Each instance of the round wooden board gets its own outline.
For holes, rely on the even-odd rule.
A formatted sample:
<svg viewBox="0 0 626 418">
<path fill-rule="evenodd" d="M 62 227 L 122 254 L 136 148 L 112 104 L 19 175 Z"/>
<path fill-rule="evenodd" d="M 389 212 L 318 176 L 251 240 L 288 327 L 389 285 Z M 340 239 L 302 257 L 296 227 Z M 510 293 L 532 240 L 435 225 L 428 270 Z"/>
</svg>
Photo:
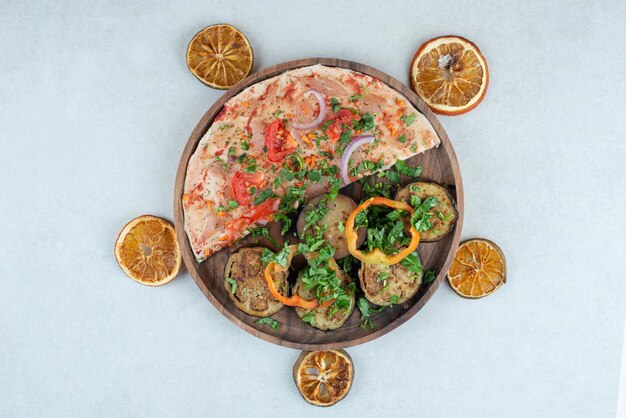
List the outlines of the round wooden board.
<svg viewBox="0 0 626 418">
<path fill-rule="evenodd" d="M 409 88 L 387 74 L 368 66 L 351 61 L 327 58 L 310 58 L 292 61 L 273 66 L 251 75 L 228 90 L 202 117 L 193 131 L 183 151 L 177 173 L 174 192 L 174 216 L 176 231 L 185 265 L 200 289 L 216 308 L 236 325 L 255 336 L 279 345 L 305 350 L 335 349 L 358 345 L 382 336 L 405 322 L 422 308 L 441 284 L 445 277 L 458 246 L 463 222 L 463 192 L 460 168 L 448 136 L 437 118 L 424 102 Z M 418 250 L 425 269 L 434 269 L 438 272 L 436 280 L 429 285 L 423 285 L 415 296 L 404 304 L 385 309 L 372 318 L 375 328 L 372 332 L 368 327 L 362 328 L 360 314 L 356 308 L 349 319 L 340 329 L 333 331 L 320 331 L 301 321 L 293 308 L 285 307 L 273 316 L 280 324 L 279 330 L 275 331 L 267 325 L 255 324 L 257 318 L 239 311 L 228 297 L 223 283 L 224 269 L 229 256 L 240 247 L 254 245 L 258 240 L 247 237 L 240 242 L 215 254 L 200 264 L 196 261 L 184 229 L 184 216 L 182 204 L 183 187 L 188 163 L 199 142 L 226 101 L 251 85 L 289 70 L 316 64 L 351 69 L 377 78 L 406 96 L 416 108 L 428 118 L 441 140 L 441 146 L 406 160 L 412 166 L 423 165 L 423 172 L 421 178 L 445 184 L 456 202 L 459 215 L 454 231 L 442 240 L 432 243 L 421 243 Z M 358 201 L 361 197 L 361 185 L 357 181 L 340 191 Z M 273 236 L 280 238 L 279 225 L 269 225 Z M 411 181 L 403 178 L 403 186 Z"/>
</svg>

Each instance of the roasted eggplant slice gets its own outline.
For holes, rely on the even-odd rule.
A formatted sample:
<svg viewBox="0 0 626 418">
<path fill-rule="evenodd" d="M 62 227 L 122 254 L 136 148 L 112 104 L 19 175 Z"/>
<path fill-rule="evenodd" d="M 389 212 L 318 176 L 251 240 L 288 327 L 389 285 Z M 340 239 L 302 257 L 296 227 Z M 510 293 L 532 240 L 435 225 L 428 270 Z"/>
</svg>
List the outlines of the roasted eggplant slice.
<svg viewBox="0 0 626 418">
<path fill-rule="evenodd" d="M 345 310 L 338 310 L 331 315 L 329 315 L 332 309 L 332 305 L 327 307 L 320 307 L 310 310 L 297 307 L 295 309 L 298 316 L 312 326 L 321 330 L 334 330 L 340 328 L 347 320 L 354 309 L 355 305 L 355 292 L 352 292 L 349 307 Z M 298 275 L 296 282 L 292 289 L 292 294 L 297 294 L 303 298 L 309 300 L 313 299 L 315 296 L 314 290 L 307 290 L 302 282 L 303 272 L 301 271 Z M 349 275 L 339 269 L 339 277 L 345 287 L 352 281 Z"/>
<path fill-rule="evenodd" d="M 313 225 L 326 226 L 326 230 L 323 234 L 323 238 L 335 249 L 334 259 L 340 259 L 350 254 L 349 252 L 344 230 L 345 223 L 352 211 L 358 206 L 352 199 L 344 195 L 338 194 L 335 200 L 324 201 L 324 194 L 314 198 L 304 207 L 297 221 L 297 229 L 298 235 L 302 238 L 305 233 L 314 234 Z M 357 247 L 361 245 L 365 239 L 366 232 L 365 228 L 358 231 Z"/>
<path fill-rule="evenodd" d="M 422 201 L 432 196 L 436 198 L 438 203 L 430 211 L 433 215 L 430 219 L 432 227 L 425 231 L 420 231 L 420 242 L 435 242 L 447 236 L 452 230 L 458 218 L 458 213 L 451 195 L 444 187 L 436 183 L 428 182 L 414 182 L 399 190 L 396 195 L 395 200 L 411 204 L 411 196 L 416 196 Z"/>
<path fill-rule="evenodd" d="M 367 299 L 374 304 L 384 306 L 403 303 L 416 294 L 420 286 L 423 273 L 416 273 L 399 264 L 387 265 L 370 264 L 362 263 L 359 273 L 359 278 L 361 287 Z"/>
<path fill-rule="evenodd" d="M 229 296 L 238 309 L 248 314 L 260 317 L 265 317 L 275 314 L 284 306 L 272 296 L 267 286 L 264 275 L 264 267 L 261 257 L 264 247 L 244 247 L 232 254 L 227 263 L 224 276 L 224 285 Z M 278 291 L 282 294 L 288 296 L 288 284 L 287 280 L 288 272 L 274 273 Z"/>
</svg>

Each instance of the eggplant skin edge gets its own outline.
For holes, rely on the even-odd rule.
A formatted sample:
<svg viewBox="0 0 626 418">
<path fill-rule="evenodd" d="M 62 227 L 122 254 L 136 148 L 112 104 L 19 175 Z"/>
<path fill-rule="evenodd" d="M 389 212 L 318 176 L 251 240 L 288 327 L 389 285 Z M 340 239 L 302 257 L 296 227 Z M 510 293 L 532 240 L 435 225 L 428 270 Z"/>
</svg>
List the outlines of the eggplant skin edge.
<svg viewBox="0 0 626 418">
<path fill-rule="evenodd" d="M 425 243 L 438 241 L 449 235 L 453 230 L 458 218 L 458 212 L 456 208 L 454 200 L 449 192 L 442 186 L 434 182 L 424 182 L 420 181 L 411 183 L 399 190 L 395 196 L 395 200 L 408 203 L 411 195 L 418 196 L 421 200 L 434 195 L 438 200 L 438 205 L 431 210 L 436 215 L 431 218 L 433 226 L 430 230 L 426 231 L 420 232 L 420 241 Z M 440 219 L 435 213 L 439 211 L 445 216 L 452 214 L 451 218 L 447 220 Z M 419 188 L 419 191 L 410 191 L 411 186 Z M 435 234 L 435 228 L 439 233 Z"/>
</svg>

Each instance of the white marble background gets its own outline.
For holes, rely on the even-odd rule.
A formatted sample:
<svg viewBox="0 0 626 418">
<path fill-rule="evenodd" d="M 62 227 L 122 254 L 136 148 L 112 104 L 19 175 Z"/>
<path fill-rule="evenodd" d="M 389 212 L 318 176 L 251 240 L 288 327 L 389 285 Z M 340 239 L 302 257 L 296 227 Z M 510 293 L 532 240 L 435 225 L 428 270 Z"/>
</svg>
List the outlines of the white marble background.
<svg viewBox="0 0 626 418">
<path fill-rule="evenodd" d="M 0 206 L 2 215 L 0 253 L 0 416 L 115 417 L 329 416 L 512 417 L 612 417 L 616 414 L 626 299 L 626 136 L 626 3 L 622 1 L 553 2 L 453 1 L 195 1 L 191 2 L 103 1 L 0 1 Z M 383 338 L 349 350 L 356 364 L 356 379 L 349 397 L 331 409 L 315 409 L 302 401 L 291 379 L 291 365 L 300 353 L 261 341 L 236 328 L 211 306 L 186 272 L 165 288 L 144 288 L 125 277 L 115 263 L 112 248 L 117 233 L 126 221 L 145 212 L 172 218 L 172 192 L 179 155 L 195 123 L 221 93 L 203 86 L 187 70 L 184 59 L 187 42 L 201 27 L 217 22 L 231 22 L 247 34 L 256 52 L 256 70 L 288 60 L 313 56 L 341 57 L 372 65 L 406 82 L 409 61 L 419 44 L 432 37 L 452 33 L 468 37 L 480 46 L 490 65 L 491 81 L 485 102 L 466 116 L 441 119 L 458 153 L 466 189 L 465 238 L 485 236 L 499 243 L 507 254 L 510 281 L 495 294 L 479 302 L 460 299 L 445 285 L 416 317 Z"/>
</svg>

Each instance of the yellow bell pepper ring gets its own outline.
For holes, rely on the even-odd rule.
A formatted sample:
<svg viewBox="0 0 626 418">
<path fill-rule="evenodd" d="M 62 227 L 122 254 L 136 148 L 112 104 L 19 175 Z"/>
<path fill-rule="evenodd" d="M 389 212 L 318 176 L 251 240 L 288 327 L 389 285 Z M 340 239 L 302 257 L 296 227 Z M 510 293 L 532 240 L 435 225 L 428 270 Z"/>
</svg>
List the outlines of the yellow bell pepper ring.
<svg viewBox="0 0 626 418">
<path fill-rule="evenodd" d="M 409 231 L 411 235 L 411 240 L 408 246 L 394 255 L 387 255 L 379 249 L 375 249 L 370 252 L 365 253 L 357 249 L 357 239 L 358 235 L 354 227 L 355 220 L 358 213 L 372 205 L 383 205 L 395 209 L 407 211 L 411 216 L 413 212 L 413 208 L 408 204 L 382 197 L 373 197 L 366 200 L 358 206 L 349 216 L 346 222 L 345 229 L 345 234 L 349 251 L 354 257 L 367 264 L 374 264 L 391 265 L 399 262 L 413 252 L 419 244 L 419 233 L 412 225 Z"/>
</svg>

